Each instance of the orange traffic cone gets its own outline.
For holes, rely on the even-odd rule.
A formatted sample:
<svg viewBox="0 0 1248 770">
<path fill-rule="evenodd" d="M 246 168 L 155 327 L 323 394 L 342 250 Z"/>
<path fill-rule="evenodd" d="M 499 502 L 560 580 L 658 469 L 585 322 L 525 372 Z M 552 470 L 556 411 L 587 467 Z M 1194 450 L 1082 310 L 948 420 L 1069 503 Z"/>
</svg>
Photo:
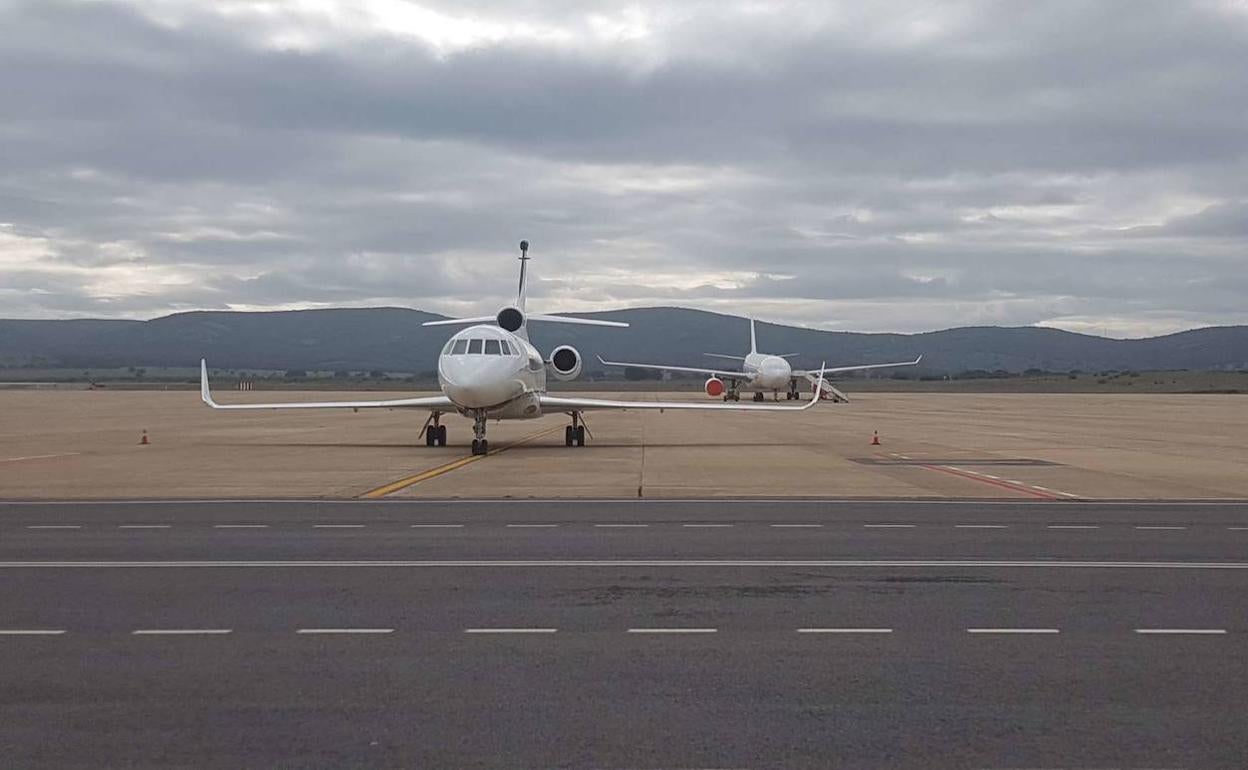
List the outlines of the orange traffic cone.
<svg viewBox="0 0 1248 770">
<path fill-rule="evenodd" d="M 139 445 L 149 445 L 150 441 L 147 430 L 143 428 Z"/>
<path fill-rule="evenodd" d="M 872 440 L 870 445 L 876 446 L 881 444 L 880 437 L 879 439 L 878 431 L 874 431 Z"/>
</svg>

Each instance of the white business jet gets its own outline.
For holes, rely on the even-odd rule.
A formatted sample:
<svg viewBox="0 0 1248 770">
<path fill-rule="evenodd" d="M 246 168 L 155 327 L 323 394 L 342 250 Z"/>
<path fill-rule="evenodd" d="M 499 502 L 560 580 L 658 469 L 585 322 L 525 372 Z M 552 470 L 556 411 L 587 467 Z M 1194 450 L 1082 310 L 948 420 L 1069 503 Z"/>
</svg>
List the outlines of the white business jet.
<svg viewBox="0 0 1248 770">
<path fill-rule="evenodd" d="M 744 356 L 709 353 L 705 356 L 742 361 L 741 370 L 731 370 L 606 361 L 599 355 L 599 360 L 603 365 L 611 366 L 708 375 L 703 390 L 712 398 L 722 396 L 725 401 L 739 401 L 741 389 L 754 391 L 754 401 L 763 401 L 765 392 L 773 392 L 777 401 L 781 390 L 786 391 L 786 399 L 800 399 L 798 382 L 803 379 L 815 384 L 816 372 L 793 369 L 787 359 L 800 354 L 792 353 L 777 355 L 761 353 L 757 350 L 755 320 L 750 318 L 750 352 Z M 825 369 L 826 374 L 841 373 L 920 364 L 922 355 L 912 361 L 846 366 Z M 832 401 L 847 402 L 847 396 L 829 383 L 821 379 L 822 385 L 816 389 Z"/>
<path fill-rule="evenodd" d="M 236 409 L 401 408 L 429 410 L 430 414 L 422 430 L 427 446 L 447 446 L 447 427 L 440 422 L 443 414 L 455 412 L 474 420 L 473 455 L 487 454 L 486 424 L 489 419 L 533 419 L 549 413 L 565 413 L 572 419 L 565 431 L 565 445 L 584 446 L 586 433 L 582 412 L 607 409 L 670 410 L 686 409 L 752 411 L 804 411 L 818 401 L 818 387 L 810 401 L 799 407 L 589 399 L 552 396 L 546 392 L 546 367 L 557 380 L 568 381 L 580 375 L 583 359 L 574 347 L 562 344 L 553 350 L 547 362 L 528 339 L 527 324 L 532 321 L 616 327 L 627 327 L 625 323 L 526 313 L 526 273 L 528 242 L 521 240 L 520 279 L 516 303 L 500 310 L 495 316 L 425 322 L 425 326 L 473 324 L 449 339 L 438 358 L 438 375 L 442 395 L 400 399 L 357 401 L 217 404 L 211 395 L 206 361 L 201 360 L 201 400 L 214 409 Z"/>
</svg>

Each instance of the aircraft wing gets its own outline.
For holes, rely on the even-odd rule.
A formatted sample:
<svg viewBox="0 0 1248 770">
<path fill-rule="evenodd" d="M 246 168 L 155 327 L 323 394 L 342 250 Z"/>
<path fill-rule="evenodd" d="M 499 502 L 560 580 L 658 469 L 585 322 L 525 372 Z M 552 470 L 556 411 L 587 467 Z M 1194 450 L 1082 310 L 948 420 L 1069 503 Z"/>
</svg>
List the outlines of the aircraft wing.
<svg viewBox="0 0 1248 770">
<path fill-rule="evenodd" d="M 922 359 L 921 355 L 912 361 L 861 365 L 856 365 L 828 368 L 824 370 L 825 374 L 829 374 L 868 370 L 883 368 L 907 366 L 914 366 L 919 364 Z M 799 377 L 804 377 L 813 381 L 814 372 L 799 370 L 794 370 L 793 375 Z"/>
<path fill-rule="evenodd" d="M 623 367 L 698 374 L 702 374 L 715 377 L 735 379 L 750 379 L 752 375 L 742 371 L 708 369 L 689 367 L 623 362 L 606 361 L 599 355 L 598 360 L 605 366 Z"/>
<path fill-rule="evenodd" d="M 401 399 L 362 401 L 309 402 L 246 403 L 240 404 L 219 404 L 214 401 L 210 390 L 206 362 L 201 358 L 201 399 L 209 406 L 215 409 L 232 410 L 291 409 L 339 408 L 422 408 L 437 411 L 456 411 L 457 407 L 445 396 L 422 397 Z"/>
<path fill-rule="evenodd" d="M 586 398 L 568 398 L 541 394 L 540 401 L 543 410 L 558 411 L 623 410 L 627 409 L 646 410 L 698 410 L 743 412 L 748 411 L 789 412 L 805 411 L 817 403 L 821 393 L 821 387 L 815 387 L 811 399 L 801 406 L 781 406 L 777 404 L 759 404 L 711 403 L 696 401 L 647 401 L 613 400 Z M 815 382 L 820 386 L 824 385 L 823 372 L 817 374 Z"/>
</svg>

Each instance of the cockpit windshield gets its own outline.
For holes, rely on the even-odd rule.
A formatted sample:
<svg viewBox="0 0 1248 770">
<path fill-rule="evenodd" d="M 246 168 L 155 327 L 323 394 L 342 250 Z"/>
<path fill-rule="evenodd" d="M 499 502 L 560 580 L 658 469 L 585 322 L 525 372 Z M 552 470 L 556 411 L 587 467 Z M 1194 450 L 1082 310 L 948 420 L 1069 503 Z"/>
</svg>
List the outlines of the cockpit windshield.
<svg viewBox="0 0 1248 770">
<path fill-rule="evenodd" d="M 520 354 L 519 349 L 511 344 L 506 340 L 498 339 L 464 339 L 460 338 L 448 345 L 445 352 L 450 355 L 480 355 L 503 356 L 515 356 Z"/>
</svg>

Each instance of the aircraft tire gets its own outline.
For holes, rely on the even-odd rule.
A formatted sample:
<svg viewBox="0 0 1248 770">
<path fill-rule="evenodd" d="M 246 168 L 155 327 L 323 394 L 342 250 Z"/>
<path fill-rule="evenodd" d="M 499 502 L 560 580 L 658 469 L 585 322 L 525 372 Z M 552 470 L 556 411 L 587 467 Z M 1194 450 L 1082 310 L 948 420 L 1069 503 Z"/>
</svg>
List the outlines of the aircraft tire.
<svg viewBox="0 0 1248 770">
<path fill-rule="evenodd" d="M 575 438 L 574 428 L 570 425 L 565 427 L 565 446 L 569 447 L 573 446 Z"/>
<path fill-rule="evenodd" d="M 443 425 L 438 426 L 437 444 L 442 447 L 447 446 L 447 427 Z"/>
<path fill-rule="evenodd" d="M 585 443 L 585 429 L 583 425 L 578 425 L 575 431 L 575 435 L 576 445 L 579 447 L 584 447 Z"/>
</svg>

